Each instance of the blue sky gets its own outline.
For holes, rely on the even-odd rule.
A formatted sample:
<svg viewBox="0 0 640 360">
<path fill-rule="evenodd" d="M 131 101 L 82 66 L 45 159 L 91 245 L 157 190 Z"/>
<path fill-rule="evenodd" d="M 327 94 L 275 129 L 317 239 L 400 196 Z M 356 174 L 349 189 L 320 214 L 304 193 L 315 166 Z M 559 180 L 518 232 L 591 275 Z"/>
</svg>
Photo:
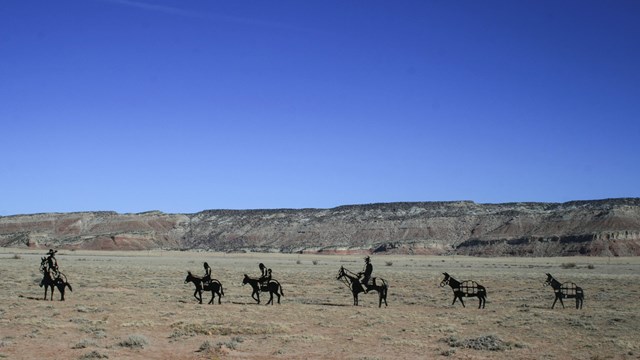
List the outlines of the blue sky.
<svg viewBox="0 0 640 360">
<path fill-rule="evenodd" d="M 172 213 L 190 213 L 208 209 L 319 208 L 378 202 L 471 200 L 481 203 L 578 200 L 640 196 L 640 1 L 360 1 L 68 0 L 50 1 L 4 0 L 0 1 L 0 215 L 103 210 L 130 212 L 157 210 Z"/>
</svg>

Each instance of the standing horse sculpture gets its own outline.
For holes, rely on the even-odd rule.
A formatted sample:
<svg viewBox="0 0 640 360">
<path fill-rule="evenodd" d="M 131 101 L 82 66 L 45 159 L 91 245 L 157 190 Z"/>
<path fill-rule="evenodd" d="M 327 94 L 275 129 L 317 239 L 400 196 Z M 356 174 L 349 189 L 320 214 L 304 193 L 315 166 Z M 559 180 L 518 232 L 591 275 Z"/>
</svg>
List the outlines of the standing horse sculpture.
<svg viewBox="0 0 640 360">
<path fill-rule="evenodd" d="M 60 293 L 60 301 L 64 301 L 65 289 L 67 286 L 71 292 L 73 291 L 71 286 L 68 282 L 65 274 L 61 273 L 63 272 L 56 271 L 55 276 L 52 275 L 47 266 L 47 259 L 43 257 L 41 259 L 40 272 L 43 273 L 43 278 L 41 282 L 41 286 L 44 286 L 45 290 L 44 296 L 44 300 L 47 300 L 47 292 L 50 287 L 50 299 L 52 302 L 53 298 L 54 289 L 57 287 Z"/>
<path fill-rule="evenodd" d="M 547 280 L 545 281 L 544 286 L 550 286 L 554 289 L 555 297 L 554 301 L 552 305 L 552 310 L 559 299 L 564 309 L 563 298 L 575 298 L 576 302 L 576 309 L 582 309 L 583 302 L 584 298 L 584 292 L 582 288 L 571 282 L 565 283 L 561 283 L 554 278 L 547 272 Z"/>
<path fill-rule="evenodd" d="M 247 274 L 244 274 L 243 285 L 249 284 L 253 290 L 251 295 L 254 300 L 260 305 L 260 298 L 259 293 L 268 291 L 270 294 L 270 298 L 266 305 L 273 304 L 273 295 L 276 294 L 278 304 L 280 304 L 280 297 L 284 296 L 282 287 L 278 281 L 274 279 L 271 279 L 266 282 L 266 284 L 261 284 L 259 279 L 249 277 Z"/>
<path fill-rule="evenodd" d="M 478 284 L 474 281 L 468 280 L 460 282 L 455 279 L 446 272 L 442 274 L 445 276 L 441 283 L 440 282 L 440 287 L 444 287 L 445 285 L 449 285 L 452 289 L 454 294 L 454 298 L 452 304 L 453 305 L 458 298 L 464 308 L 465 306 L 462 297 L 478 297 L 479 301 L 478 309 L 485 308 L 486 299 L 487 293 L 485 287 Z"/>
<path fill-rule="evenodd" d="M 194 275 L 188 270 L 188 274 L 185 280 L 185 284 L 191 281 L 195 286 L 195 291 L 193 295 L 202 305 L 202 291 L 211 291 L 212 297 L 208 304 L 213 304 L 217 293 L 218 297 L 218 303 L 221 304 L 221 297 L 224 296 L 224 293 L 222 285 L 217 279 L 211 279 L 208 283 L 204 283 L 202 277 Z"/>
<path fill-rule="evenodd" d="M 358 294 L 362 292 L 366 293 L 361 283 L 357 274 L 341 266 L 336 279 L 343 282 L 351 291 L 354 299 L 353 305 L 356 306 L 358 305 Z M 382 282 L 382 285 L 370 285 L 368 291 L 377 291 L 379 296 L 379 306 L 380 308 L 383 301 L 384 301 L 385 306 L 388 306 L 387 301 L 388 284 L 385 280 L 381 278 L 376 278 Z"/>
</svg>

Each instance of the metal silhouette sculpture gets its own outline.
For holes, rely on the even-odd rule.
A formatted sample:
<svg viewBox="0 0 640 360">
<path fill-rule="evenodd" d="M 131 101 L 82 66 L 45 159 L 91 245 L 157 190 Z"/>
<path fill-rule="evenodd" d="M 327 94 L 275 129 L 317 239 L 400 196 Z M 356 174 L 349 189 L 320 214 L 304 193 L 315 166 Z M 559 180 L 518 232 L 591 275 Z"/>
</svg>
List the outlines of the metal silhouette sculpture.
<svg viewBox="0 0 640 360">
<path fill-rule="evenodd" d="M 195 286 L 195 290 L 193 295 L 202 305 L 202 291 L 211 291 L 212 296 L 208 304 L 213 304 L 217 293 L 218 296 L 218 303 L 221 304 L 221 297 L 224 296 L 224 293 L 222 285 L 220 281 L 216 279 L 210 279 L 209 281 L 205 281 L 201 276 L 194 275 L 188 270 L 188 274 L 184 282 L 185 283 L 192 282 Z"/>
<path fill-rule="evenodd" d="M 47 300 L 47 293 L 50 287 L 50 299 L 52 302 L 53 298 L 54 289 L 57 288 L 60 293 L 60 301 L 65 301 L 65 289 L 68 287 L 70 291 L 73 291 L 70 283 L 68 283 L 67 278 L 65 274 L 59 271 L 58 267 L 48 267 L 49 261 L 46 257 L 42 257 L 41 260 L 40 271 L 43 275 L 43 278 L 40 283 L 41 288 L 43 285 L 45 289 L 44 300 Z"/>
<path fill-rule="evenodd" d="M 249 284 L 252 288 L 252 292 L 251 297 L 260 305 L 260 292 L 269 292 L 270 298 L 266 305 L 273 304 L 274 294 L 277 296 L 277 301 L 280 305 L 280 297 L 284 296 L 282 287 L 280 283 L 276 280 L 270 278 L 263 281 L 260 279 L 252 278 L 245 274 L 244 273 L 243 286 Z"/>
<path fill-rule="evenodd" d="M 555 297 L 554 301 L 552 305 L 552 310 L 559 299 L 563 308 L 565 308 L 562 298 L 575 298 L 576 304 L 576 309 L 582 309 L 584 298 L 584 292 L 582 288 L 578 286 L 573 282 L 561 283 L 554 278 L 551 274 L 547 273 L 546 272 L 547 278 L 543 286 L 550 286 L 554 289 Z"/>
<path fill-rule="evenodd" d="M 383 278 L 372 278 L 375 284 L 375 280 L 381 281 L 382 285 L 369 285 L 369 288 L 366 292 L 359 278 L 358 273 L 353 272 L 341 266 L 336 279 L 342 282 L 351 290 L 353 297 L 353 305 L 358 306 L 358 294 L 362 292 L 368 293 L 370 291 L 374 291 L 378 292 L 379 298 L 379 307 L 381 307 L 383 301 L 386 307 L 388 306 L 387 301 L 388 283 Z"/>
<path fill-rule="evenodd" d="M 452 304 L 453 306 L 458 298 L 463 307 L 465 307 L 462 297 L 477 297 L 479 300 L 479 304 L 478 309 L 485 308 L 487 294 L 485 286 L 480 285 L 474 281 L 469 280 L 461 281 L 463 282 L 458 281 L 445 272 L 443 275 L 445 276 L 441 283 L 440 282 L 440 287 L 444 287 L 445 285 L 449 285 L 452 289 L 454 294 L 454 298 Z"/>
</svg>

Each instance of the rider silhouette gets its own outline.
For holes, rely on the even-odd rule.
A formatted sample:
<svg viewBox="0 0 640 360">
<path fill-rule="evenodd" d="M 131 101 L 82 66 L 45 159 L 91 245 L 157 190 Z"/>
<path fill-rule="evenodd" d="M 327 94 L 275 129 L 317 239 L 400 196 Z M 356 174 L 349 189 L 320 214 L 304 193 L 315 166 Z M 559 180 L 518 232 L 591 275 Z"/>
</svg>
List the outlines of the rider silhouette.
<svg viewBox="0 0 640 360">
<path fill-rule="evenodd" d="M 205 274 L 202 279 L 204 285 L 210 282 L 211 280 L 211 269 L 206 261 L 203 266 L 204 266 Z"/>
<path fill-rule="evenodd" d="M 261 275 L 258 280 L 261 286 L 261 287 L 266 285 L 271 280 L 272 276 L 272 271 L 271 269 L 267 269 L 265 265 L 261 263 L 260 262 L 259 267 L 261 271 Z"/>
<path fill-rule="evenodd" d="M 370 287 L 369 283 L 373 269 L 373 267 L 370 261 L 370 258 L 371 257 L 367 256 L 364 258 L 365 262 L 365 267 L 363 271 L 358 273 L 358 277 L 363 276 L 363 278 L 361 282 L 365 289 L 364 288 L 365 293 L 367 293 Z M 376 286 L 375 281 L 375 277 L 373 280 L 373 286 Z"/>
<path fill-rule="evenodd" d="M 51 279 L 54 279 L 58 277 L 58 266 L 57 261 L 55 257 L 55 253 L 57 253 L 57 250 L 50 249 L 48 253 L 47 252 L 46 264 L 47 268 L 48 269 L 44 270 L 48 272 Z M 44 279 L 43 279 L 40 284 L 40 288 L 41 286 L 42 288 Z"/>
</svg>

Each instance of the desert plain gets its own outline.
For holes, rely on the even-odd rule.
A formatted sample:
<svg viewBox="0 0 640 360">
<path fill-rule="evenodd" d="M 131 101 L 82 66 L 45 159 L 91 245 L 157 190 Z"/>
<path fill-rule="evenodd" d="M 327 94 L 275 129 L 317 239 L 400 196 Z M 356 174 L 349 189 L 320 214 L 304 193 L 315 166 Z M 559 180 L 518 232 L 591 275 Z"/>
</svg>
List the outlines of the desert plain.
<svg viewBox="0 0 640 360">
<path fill-rule="evenodd" d="M 0 248 L 0 358 L 17 359 L 429 359 L 640 359 L 640 257 L 485 258 L 454 256 L 371 256 L 375 275 L 389 282 L 388 307 L 379 308 L 376 293 L 360 294 L 360 306 L 353 306 L 351 291 L 335 278 L 341 265 L 356 272 L 363 268 L 363 255 L 319 255 L 150 251 L 80 251 L 60 250 L 57 256 L 59 266 L 73 288 L 61 302 L 57 289 L 52 301 L 43 300 L 44 289 L 38 286 L 42 276 L 39 270 L 40 260 L 47 251 Z M 261 305 L 252 300 L 250 287 L 241 285 L 244 274 L 258 277 L 260 261 L 273 270 L 273 277 L 282 284 L 284 294 L 280 304 L 266 305 L 268 294 L 261 294 Z M 201 276 L 205 260 L 212 267 L 213 277 L 222 282 L 225 295 L 221 304 L 207 304 L 211 295 L 205 292 L 203 305 L 193 297 L 194 285 L 184 283 L 188 270 Z M 450 287 L 439 287 L 443 271 L 460 280 L 474 280 L 486 287 L 488 295 L 485 309 L 477 309 L 477 298 L 465 298 L 465 309 L 458 303 L 452 305 L 453 296 Z M 576 311 L 574 299 L 566 299 L 564 310 L 559 303 L 551 310 L 554 297 L 552 289 L 543 285 L 547 272 L 563 282 L 575 282 L 585 290 L 584 308 Z"/>
</svg>

